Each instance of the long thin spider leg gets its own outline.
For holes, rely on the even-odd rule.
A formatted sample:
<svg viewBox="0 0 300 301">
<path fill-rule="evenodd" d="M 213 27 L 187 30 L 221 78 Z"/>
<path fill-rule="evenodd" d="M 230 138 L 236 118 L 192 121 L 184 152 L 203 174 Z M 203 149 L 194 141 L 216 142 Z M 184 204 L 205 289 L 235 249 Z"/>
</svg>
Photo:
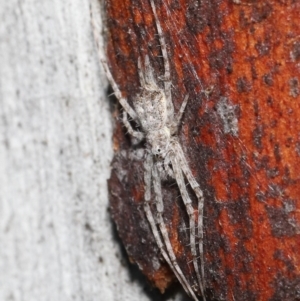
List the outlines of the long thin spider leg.
<svg viewBox="0 0 300 301">
<path fill-rule="evenodd" d="M 91 5 L 90 4 L 90 9 L 91 21 L 94 38 L 97 48 L 98 57 L 102 64 L 107 78 L 114 91 L 117 98 L 124 109 L 138 124 L 138 120 L 136 112 L 133 109 L 129 104 L 126 98 L 123 97 L 121 92 L 110 71 L 105 55 L 104 56 L 105 50 L 101 51 L 101 49 L 105 49 L 104 48 L 100 41 L 98 32 L 96 30 L 97 27 L 95 22 L 94 19 Z"/>
<path fill-rule="evenodd" d="M 131 125 L 128 120 L 127 112 L 125 111 L 123 111 L 123 123 L 127 130 L 129 134 L 138 139 L 139 143 L 143 138 L 144 140 L 144 134 L 141 132 L 133 130 L 132 126 Z"/>
<path fill-rule="evenodd" d="M 166 156 L 164 160 L 164 167 L 167 173 L 171 178 L 175 178 L 174 175 L 173 171 L 169 165 L 171 163 L 170 158 L 169 156 Z"/>
<path fill-rule="evenodd" d="M 156 86 L 156 84 L 153 73 L 153 69 L 151 65 L 150 60 L 148 55 L 146 55 L 145 58 L 145 79 L 146 85 Z"/>
<path fill-rule="evenodd" d="M 161 186 L 160 175 L 159 177 L 157 166 L 154 164 L 152 169 L 154 189 L 156 202 L 157 216 L 157 222 L 164 242 L 171 262 L 177 273 L 178 278 L 185 289 L 187 293 L 188 293 L 192 296 L 194 300 L 198 300 L 179 266 L 175 255 L 169 238 L 167 229 L 162 216 L 164 209 L 161 190 Z"/>
<path fill-rule="evenodd" d="M 180 108 L 180 109 L 176 115 L 173 122 L 172 122 L 170 126 L 171 132 L 172 134 L 176 134 L 180 123 L 184 112 L 188 101 L 189 95 L 187 94 L 184 99 Z"/>
<path fill-rule="evenodd" d="M 189 167 L 182 149 L 179 143 L 179 142 L 174 140 L 172 144 L 173 145 L 174 153 L 176 154 L 176 158 L 180 161 L 180 166 L 188 181 L 195 193 L 197 197 L 198 201 L 198 227 L 199 247 L 200 260 L 201 268 L 201 273 L 203 290 L 204 292 L 205 284 L 204 262 L 203 243 L 203 217 L 204 199 L 203 192 L 194 177 Z"/>
<path fill-rule="evenodd" d="M 177 127 L 178 127 L 181 121 L 183 113 L 184 113 L 186 106 L 188 101 L 189 95 L 187 94 L 184 99 L 181 105 L 180 109 L 177 114 L 175 118 L 176 126 Z"/>
<path fill-rule="evenodd" d="M 156 163 L 156 164 L 160 177 L 162 178 L 160 179 L 166 180 L 168 175 L 167 171 L 164 168 L 164 162 L 160 162 Z"/>
<path fill-rule="evenodd" d="M 167 101 L 168 111 L 168 115 L 171 117 L 175 116 L 174 115 L 174 107 L 172 101 L 171 90 L 170 69 L 170 65 L 168 57 L 166 44 L 165 39 L 164 39 L 162 30 L 161 25 L 158 18 L 155 5 L 153 0 L 150 0 L 150 2 L 155 19 L 156 23 L 157 30 L 161 47 L 162 54 L 164 62 L 164 72 L 165 70 L 164 79 L 164 89 Z"/>
<path fill-rule="evenodd" d="M 179 160 L 176 150 L 170 154 L 170 157 L 175 177 L 177 183 L 185 206 L 189 217 L 190 237 L 190 243 L 191 251 L 193 258 L 193 263 L 195 271 L 199 285 L 202 296 L 204 301 L 206 300 L 204 293 L 204 287 L 203 282 L 200 275 L 197 260 L 197 255 L 195 237 L 195 222 L 194 209 L 191 203 L 192 203 L 187 191 L 182 171 L 183 170 Z"/>
<path fill-rule="evenodd" d="M 142 58 L 138 57 L 138 68 L 139 80 L 142 87 L 146 87 L 144 86 L 146 85 L 144 76 L 143 69 L 141 61 L 141 59 Z"/>
<path fill-rule="evenodd" d="M 153 170 L 153 159 L 152 154 L 149 153 L 144 163 L 144 176 L 145 192 L 145 196 L 144 208 L 147 219 L 149 223 L 156 242 L 164 259 L 165 259 L 168 264 L 178 280 L 179 280 L 185 291 L 189 292 L 194 300 L 199 301 L 192 290 L 191 293 L 188 289 L 189 285 L 185 279 L 185 277 L 181 278 L 181 276 L 178 272 L 166 251 L 164 245 L 160 236 L 150 207 L 151 195 L 151 174 Z"/>
<path fill-rule="evenodd" d="M 172 168 L 169 166 L 170 162 L 169 158 L 167 155 L 164 160 L 165 161 L 161 161 L 157 163 L 156 164 L 156 165 L 158 169 L 159 174 L 161 178 L 162 179 L 166 180 L 169 175 L 170 178 L 174 178 L 174 176 Z"/>
</svg>

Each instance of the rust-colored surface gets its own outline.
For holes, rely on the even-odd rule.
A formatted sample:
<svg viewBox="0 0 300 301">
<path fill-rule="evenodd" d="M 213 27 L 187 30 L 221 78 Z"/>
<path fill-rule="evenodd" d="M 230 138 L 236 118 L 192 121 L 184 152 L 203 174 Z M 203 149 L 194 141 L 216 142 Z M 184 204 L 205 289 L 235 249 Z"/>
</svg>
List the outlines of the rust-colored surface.
<svg viewBox="0 0 300 301">
<path fill-rule="evenodd" d="M 194 174 L 205 194 L 204 242 L 207 294 L 216 300 L 261 301 L 300 300 L 300 20 L 300 1 L 242 1 L 239 5 L 229 1 L 155 0 L 167 44 L 171 65 L 175 109 L 179 108 L 184 96 L 189 93 L 190 98 L 179 133 L 179 138 Z M 113 164 L 112 176 L 109 182 L 111 194 L 111 210 L 123 242 L 132 261 L 136 262 L 151 281 L 163 291 L 174 278 L 164 265 L 155 244 L 141 205 L 143 201 L 143 145 L 133 146 L 121 125 L 117 123 L 114 141 L 116 154 Z M 137 58 L 148 54 L 159 76 L 163 74 L 163 66 L 153 18 L 149 2 L 145 0 L 108 0 L 107 5 L 109 38 L 108 51 L 113 74 L 123 93 L 131 102 L 138 91 Z M 165 218 L 176 255 L 190 282 L 194 276 L 189 253 L 187 234 L 182 226 L 186 218 L 176 185 L 164 184 Z"/>
</svg>

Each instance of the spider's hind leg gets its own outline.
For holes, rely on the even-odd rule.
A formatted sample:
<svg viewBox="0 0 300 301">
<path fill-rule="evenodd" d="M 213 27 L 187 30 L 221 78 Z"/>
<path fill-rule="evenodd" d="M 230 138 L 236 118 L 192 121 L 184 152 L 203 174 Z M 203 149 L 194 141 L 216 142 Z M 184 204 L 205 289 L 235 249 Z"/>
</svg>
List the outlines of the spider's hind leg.
<svg viewBox="0 0 300 301">
<path fill-rule="evenodd" d="M 153 159 L 152 154 L 148 154 L 144 163 L 144 175 L 145 193 L 145 197 L 144 208 L 146 216 L 151 228 L 153 235 L 163 257 L 185 290 L 195 301 L 199 301 L 198 300 L 193 291 L 190 287 L 186 279 L 178 265 L 173 265 L 177 263 L 176 262 L 176 258 L 170 259 L 169 255 L 166 250 L 163 242 L 157 228 L 150 205 L 151 197 L 151 187 L 152 179 L 151 181 L 152 176 L 151 176 L 154 169 Z M 154 173 L 155 177 L 157 176 L 157 173 Z"/>
<path fill-rule="evenodd" d="M 204 199 L 203 192 L 200 188 L 200 186 L 195 179 L 188 165 L 187 161 L 185 157 L 182 149 L 178 141 L 173 142 L 173 150 L 172 163 L 177 182 L 179 186 L 184 203 L 190 197 L 188 196 L 182 173 L 183 172 L 188 182 L 192 188 L 196 195 L 198 200 L 198 231 L 199 245 L 200 269 L 201 277 L 200 277 L 198 269 L 196 271 L 197 276 L 201 293 L 204 301 L 206 300 L 204 295 L 205 285 L 204 261 L 203 240 L 203 217 Z M 196 270 L 196 265 L 194 261 L 195 268 Z"/>
<path fill-rule="evenodd" d="M 153 165 L 152 171 L 153 175 L 153 183 L 155 195 L 156 202 L 157 216 L 157 222 L 162 238 L 164 244 L 166 248 L 166 252 L 164 248 L 163 250 L 167 253 L 169 260 L 167 261 L 170 267 L 185 290 L 192 298 L 196 301 L 198 300 L 192 288 L 188 282 L 181 269 L 178 264 L 173 248 L 171 244 L 166 226 L 162 216 L 163 214 L 164 208 L 162 196 L 160 176 L 156 165 Z"/>
</svg>

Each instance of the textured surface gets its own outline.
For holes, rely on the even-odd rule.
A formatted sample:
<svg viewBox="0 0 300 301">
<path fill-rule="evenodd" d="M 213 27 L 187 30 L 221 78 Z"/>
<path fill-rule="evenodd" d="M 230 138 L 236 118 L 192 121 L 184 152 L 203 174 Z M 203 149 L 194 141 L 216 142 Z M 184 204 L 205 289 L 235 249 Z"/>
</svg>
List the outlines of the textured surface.
<svg viewBox="0 0 300 301">
<path fill-rule="evenodd" d="M 300 28 L 298 20 L 300 12 L 300 1 L 173 1 L 156 1 L 170 56 L 174 106 L 179 108 L 184 95 L 188 92 L 190 97 L 179 136 L 195 176 L 205 193 L 205 238 L 204 245 L 206 256 L 207 293 L 218 300 L 300 300 L 300 258 L 298 250 L 300 243 L 300 178 L 299 173 L 300 147 Z M 121 127 L 116 130 L 114 146 L 118 153 L 114 160 L 112 177 L 110 182 L 113 214 L 127 250 L 133 261 L 137 262 L 146 275 L 164 291 L 172 276 L 167 277 L 165 282 L 161 281 L 162 262 L 149 235 L 145 218 L 141 220 L 142 211 L 139 205 L 143 200 L 142 161 L 141 146 L 132 146 Z M 149 54 L 159 76 L 163 73 L 153 17 L 148 0 L 109 0 L 107 5 L 110 36 L 108 49 L 114 76 L 124 94 L 132 101 L 139 88 L 136 66 L 138 56 Z M 165 183 L 165 219 L 169 226 L 169 233 L 177 256 L 188 277 L 193 277 L 183 229 L 186 221 L 176 187 L 169 187 L 171 183 Z M 139 254 L 149 254 L 148 258 Z"/>
<path fill-rule="evenodd" d="M 114 234 L 108 208 L 107 179 L 110 173 L 110 163 L 112 156 L 112 121 L 108 103 L 105 98 L 106 81 L 98 62 L 92 34 L 88 1 L 69 0 L 65 1 L 5 1 L 1 0 L 0 9 L 1 26 L 0 31 L 0 244 L 0 301 L 27 300 L 33 301 L 56 300 L 64 301 L 69 300 L 141 301 L 151 300 L 151 295 L 146 294 L 139 276 L 129 270 Z"/>
</svg>

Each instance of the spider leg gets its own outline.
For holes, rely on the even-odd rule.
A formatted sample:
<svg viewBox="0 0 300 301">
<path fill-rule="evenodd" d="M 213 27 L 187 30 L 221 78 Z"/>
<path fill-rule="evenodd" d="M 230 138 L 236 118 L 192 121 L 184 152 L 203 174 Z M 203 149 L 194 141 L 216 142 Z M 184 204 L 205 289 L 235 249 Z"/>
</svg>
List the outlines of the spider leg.
<svg viewBox="0 0 300 301">
<path fill-rule="evenodd" d="M 168 175 L 167 171 L 164 168 L 164 162 L 162 161 L 158 161 L 160 162 L 156 162 L 156 165 L 160 176 L 162 180 L 166 180 Z"/>
<path fill-rule="evenodd" d="M 125 111 L 123 111 L 123 123 L 127 130 L 129 134 L 138 139 L 139 142 L 144 139 L 144 134 L 142 132 L 136 131 L 134 130 L 128 120 L 127 116 L 127 112 Z"/>
<path fill-rule="evenodd" d="M 165 156 L 164 163 L 163 162 L 164 166 L 164 167 L 167 173 L 170 177 L 174 179 L 175 177 L 173 171 L 169 165 L 171 163 L 170 158 L 169 156 Z"/>
<path fill-rule="evenodd" d="M 150 207 L 151 195 L 151 175 L 154 167 L 152 154 L 149 153 L 146 158 L 144 165 L 144 169 L 145 169 L 144 173 L 145 195 L 144 209 L 146 216 L 151 228 L 153 235 L 163 257 L 168 264 L 175 275 L 185 290 L 185 291 L 189 292 L 195 301 L 199 301 L 198 300 L 193 291 L 188 290 L 189 285 L 186 280 L 177 263 L 177 269 L 174 265 L 172 261 L 166 251 L 160 235 L 156 226 L 156 222 L 155 221 Z M 180 273 L 177 272 L 179 268 Z M 175 261 L 176 263 L 176 258 Z"/>
<path fill-rule="evenodd" d="M 193 290 L 189 284 L 187 280 L 179 266 L 175 255 L 169 238 L 167 229 L 162 216 L 164 209 L 161 190 L 161 182 L 159 173 L 156 165 L 153 165 L 152 171 L 153 177 L 153 182 L 156 202 L 157 216 L 157 223 L 159 227 L 167 252 L 171 262 L 171 268 L 176 271 L 175 274 L 187 293 L 195 300 L 198 300 Z"/>
<path fill-rule="evenodd" d="M 139 80 L 142 87 L 145 87 L 146 84 L 143 72 L 143 69 L 141 61 L 141 57 L 138 57 L 138 68 Z"/>
<path fill-rule="evenodd" d="M 150 60 L 148 55 L 146 55 L 145 58 L 145 85 L 149 85 L 153 87 L 155 86 L 155 87 L 157 86 L 156 83 L 153 73 L 153 69 L 151 65 Z M 157 88 L 158 90 L 158 87 Z"/>
<path fill-rule="evenodd" d="M 180 123 L 184 112 L 188 101 L 189 95 L 187 94 L 184 99 L 181 105 L 180 109 L 177 114 L 175 118 L 176 125 L 177 129 Z"/>
<path fill-rule="evenodd" d="M 199 247 L 200 261 L 201 269 L 201 273 L 202 281 L 199 283 L 202 295 L 205 301 L 204 291 L 205 287 L 204 259 L 203 246 L 203 214 L 204 200 L 203 191 L 201 190 L 199 185 L 195 179 L 189 167 L 186 159 L 182 149 L 178 141 L 174 140 L 173 143 L 174 155 L 176 156 L 176 160 L 177 164 L 179 163 L 180 168 L 186 176 L 187 180 L 194 191 L 197 197 L 198 201 L 198 227 Z M 177 166 L 175 167 L 180 169 Z M 174 170 L 174 164 L 173 167 Z"/>
<path fill-rule="evenodd" d="M 155 18 L 155 21 L 159 38 L 162 54 L 164 62 L 164 89 L 167 101 L 167 106 L 169 118 L 170 120 L 174 115 L 174 107 L 172 101 L 171 86 L 170 65 L 167 52 L 167 48 L 165 40 L 163 36 L 161 25 L 158 18 L 156 8 L 153 0 L 150 0 L 151 7 Z"/>
<path fill-rule="evenodd" d="M 110 71 L 105 55 L 104 56 L 105 51 L 100 50 L 105 48 L 104 47 L 100 41 L 99 36 L 99 34 L 96 29 L 97 27 L 94 18 L 91 5 L 90 4 L 90 9 L 91 21 L 94 38 L 96 44 L 98 56 L 100 61 L 101 61 L 103 67 L 107 78 L 114 91 L 117 98 L 124 109 L 137 123 L 138 121 L 137 114 L 129 104 L 126 98 L 123 97 L 121 92 Z"/>
<path fill-rule="evenodd" d="M 178 161 L 179 161 L 175 153 L 171 155 L 170 156 L 171 160 L 176 181 L 178 185 L 181 195 L 183 201 L 189 218 L 190 238 L 190 243 L 191 251 L 193 259 L 193 263 L 198 282 L 201 290 L 202 297 L 205 299 L 203 292 L 203 287 L 199 271 L 197 259 L 196 243 L 195 238 L 196 235 L 195 230 L 195 222 L 194 209 L 192 205 L 192 202 L 189 196 L 186 188 L 184 179 L 181 167 L 180 166 Z"/>
<path fill-rule="evenodd" d="M 177 133 L 178 128 L 182 118 L 184 112 L 188 101 L 189 95 L 187 94 L 184 99 L 181 105 L 180 109 L 175 117 L 171 123 L 170 126 L 171 133 L 173 134 Z"/>
<path fill-rule="evenodd" d="M 169 156 L 166 156 L 164 160 L 164 161 L 155 162 L 160 176 L 162 180 L 166 180 L 168 177 L 168 176 L 173 179 L 174 179 L 174 176 L 172 168 L 169 166 L 170 162 Z"/>
</svg>

